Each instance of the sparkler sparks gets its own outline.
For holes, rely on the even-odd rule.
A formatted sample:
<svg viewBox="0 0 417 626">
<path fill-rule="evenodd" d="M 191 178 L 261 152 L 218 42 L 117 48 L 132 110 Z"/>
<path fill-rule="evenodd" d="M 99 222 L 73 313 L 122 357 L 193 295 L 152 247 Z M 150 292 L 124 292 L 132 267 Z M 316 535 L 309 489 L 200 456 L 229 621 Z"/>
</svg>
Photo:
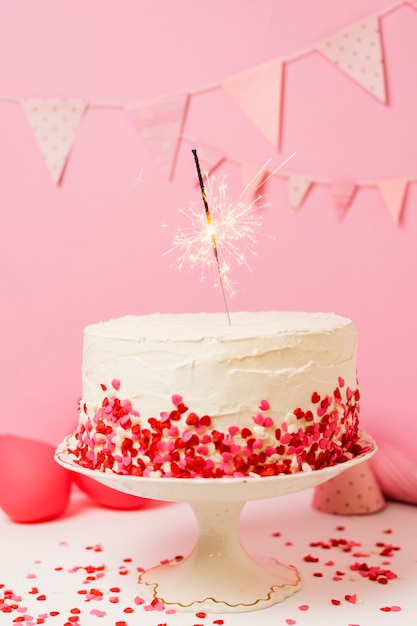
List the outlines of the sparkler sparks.
<svg viewBox="0 0 417 626">
<path fill-rule="evenodd" d="M 177 251 L 179 255 L 176 266 L 181 270 L 187 268 L 189 272 L 199 267 L 201 271 L 201 280 L 205 280 L 207 271 L 214 271 L 214 282 L 218 285 L 222 281 L 226 291 L 232 296 L 236 291 L 235 287 L 230 278 L 230 271 L 234 263 L 246 266 L 249 270 L 248 256 L 256 256 L 255 247 L 257 243 L 256 230 L 261 226 L 263 218 L 260 209 L 270 204 L 263 203 L 260 195 L 250 202 L 246 201 L 243 192 L 236 202 L 228 197 L 227 185 L 224 180 L 216 187 L 216 179 L 205 174 L 205 189 L 207 202 L 210 209 L 210 220 L 208 220 L 199 203 L 194 202 L 186 209 L 179 210 L 190 221 L 188 227 L 178 229 L 174 236 L 173 248 L 166 253 Z M 216 243 L 217 257 L 213 253 L 213 239 Z"/>
<path fill-rule="evenodd" d="M 178 256 L 176 265 L 180 271 L 187 268 L 190 272 L 200 267 L 200 279 L 204 281 L 208 270 L 214 272 L 214 284 L 221 286 L 222 290 L 233 296 L 236 292 L 235 286 L 229 275 L 233 265 L 244 265 L 250 270 L 248 256 L 252 257 L 257 256 L 255 249 L 257 242 L 256 233 L 263 221 L 262 209 L 269 206 L 269 202 L 264 202 L 260 194 L 250 201 L 246 197 L 248 191 L 256 180 L 261 180 L 255 192 L 296 154 L 295 152 L 265 178 L 261 178 L 261 174 L 268 166 L 270 159 L 246 186 L 236 201 L 229 199 L 225 178 L 217 187 L 215 177 L 205 174 L 205 183 L 200 179 L 205 208 L 202 212 L 200 203 L 192 202 L 188 208 L 179 210 L 189 221 L 189 226 L 177 229 L 173 241 L 173 247 L 164 254 L 177 252 Z"/>
</svg>

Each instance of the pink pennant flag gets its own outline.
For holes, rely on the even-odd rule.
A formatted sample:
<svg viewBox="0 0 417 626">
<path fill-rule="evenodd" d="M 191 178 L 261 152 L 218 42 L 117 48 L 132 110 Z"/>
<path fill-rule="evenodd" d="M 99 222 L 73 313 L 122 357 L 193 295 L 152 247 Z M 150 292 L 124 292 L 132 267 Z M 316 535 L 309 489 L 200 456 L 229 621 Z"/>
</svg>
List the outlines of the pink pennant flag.
<svg viewBox="0 0 417 626">
<path fill-rule="evenodd" d="M 402 178 L 397 179 L 391 179 L 379 181 L 378 186 L 379 190 L 390 213 L 396 223 L 400 222 L 409 183 L 408 179 Z"/>
<path fill-rule="evenodd" d="M 237 74 L 222 81 L 222 87 L 274 147 L 279 150 L 282 107 L 283 75 L 283 63 L 281 59 L 276 59 L 257 66 L 246 71 Z"/>
<path fill-rule="evenodd" d="M 216 148 L 208 144 L 198 142 L 196 147 L 198 150 L 198 154 L 201 171 L 210 176 L 225 160 L 225 154 Z M 198 181 L 195 183 L 198 184 Z"/>
<path fill-rule="evenodd" d="M 246 189 L 245 194 L 247 198 L 253 198 L 262 195 L 262 187 L 264 182 L 268 176 L 268 172 L 257 163 L 253 162 L 242 162 L 240 165 L 241 172 L 244 189 Z"/>
<path fill-rule="evenodd" d="M 289 200 L 290 206 L 293 211 L 297 211 L 303 202 L 309 191 L 312 185 L 312 180 L 311 178 L 301 174 L 294 174 L 289 176 L 288 183 L 288 188 Z"/>
<path fill-rule="evenodd" d="M 344 217 L 344 216 L 352 201 L 357 187 L 355 181 L 345 180 L 334 180 L 331 185 L 331 189 L 334 205 L 338 212 L 340 218 Z"/>
<path fill-rule="evenodd" d="M 382 102 L 387 103 L 386 93 L 383 50 L 378 16 L 372 15 L 358 22 L 322 41 L 316 45 L 318 51 L 322 54 L 343 72 Z"/>
<path fill-rule="evenodd" d="M 56 184 L 60 183 L 80 124 L 88 103 L 77 99 L 41 99 L 29 98 L 21 100 L 21 104 L 30 125 L 39 148 L 44 158 L 49 171 Z"/>
<path fill-rule="evenodd" d="M 130 119 L 151 153 L 155 156 L 156 160 L 167 176 L 169 180 L 172 180 L 178 155 L 179 148 L 188 110 L 189 95 L 184 93 L 164 96 L 141 103 L 127 105 L 126 110 Z"/>
</svg>

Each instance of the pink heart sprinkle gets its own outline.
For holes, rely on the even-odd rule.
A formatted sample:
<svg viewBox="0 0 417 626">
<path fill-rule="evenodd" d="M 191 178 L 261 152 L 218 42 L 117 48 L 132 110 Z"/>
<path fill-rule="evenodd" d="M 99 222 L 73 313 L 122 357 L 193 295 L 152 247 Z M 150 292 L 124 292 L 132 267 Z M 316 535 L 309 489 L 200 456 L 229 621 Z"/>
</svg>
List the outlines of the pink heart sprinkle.
<svg viewBox="0 0 417 626">
<path fill-rule="evenodd" d="M 111 382 L 112 385 L 115 390 L 119 390 L 120 388 L 120 381 L 117 379 L 113 379 Z"/>
<path fill-rule="evenodd" d="M 173 402 L 174 406 L 178 406 L 182 401 L 183 399 L 181 395 L 175 394 L 172 397 L 172 404 Z"/>
<path fill-rule="evenodd" d="M 255 423 L 262 426 L 264 422 L 264 419 L 262 415 L 260 414 L 258 414 L 253 417 L 254 424 Z"/>
<path fill-rule="evenodd" d="M 259 403 L 259 408 L 262 412 L 263 411 L 269 410 L 270 406 L 269 402 L 266 400 L 261 400 L 260 405 Z"/>
<path fill-rule="evenodd" d="M 228 429 L 228 431 L 231 437 L 233 437 L 239 432 L 239 428 L 236 426 L 230 426 Z"/>
<path fill-rule="evenodd" d="M 397 612 L 402 610 L 400 606 L 394 605 L 395 606 L 391 606 L 391 611 L 393 611 Z"/>
<path fill-rule="evenodd" d="M 294 625 L 295 623 L 296 625 L 296 620 L 289 618 L 288 617 L 285 621 L 285 623 L 289 625 L 290 626 Z"/>
<path fill-rule="evenodd" d="M 297 608 L 302 611 L 306 611 L 310 609 L 309 605 L 301 605 Z"/>
<path fill-rule="evenodd" d="M 345 382 L 343 378 L 341 377 L 338 378 L 339 386 L 343 388 L 345 384 Z"/>
<path fill-rule="evenodd" d="M 92 609 L 90 612 L 91 615 L 94 615 L 98 617 L 102 617 L 106 616 L 106 612 L 105 611 L 101 611 L 97 609 Z"/>
<path fill-rule="evenodd" d="M 266 417 L 264 421 L 264 427 L 267 428 L 271 428 L 274 424 L 274 423 L 271 417 Z"/>
</svg>

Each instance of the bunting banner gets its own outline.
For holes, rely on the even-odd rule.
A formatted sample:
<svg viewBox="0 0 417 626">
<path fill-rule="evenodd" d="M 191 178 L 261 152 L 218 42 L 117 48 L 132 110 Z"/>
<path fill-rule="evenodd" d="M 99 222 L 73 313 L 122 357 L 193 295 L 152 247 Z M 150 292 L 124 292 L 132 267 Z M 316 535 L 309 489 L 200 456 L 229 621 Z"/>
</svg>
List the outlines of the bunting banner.
<svg viewBox="0 0 417 626">
<path fill-rule="evenodd" d="M 179 147 L 187 115 L 189 100 L 189 95 L 185 93 L 173 94 L 140 103 L 128 105 L 126 111 L 130 119 L 151 153 L 153 154 L 161 168 L 170 180 L 172 180 L 178 155 Z"/>
<path fill-rule="evenodd" d="M 60 184 L 72 147 L 85 111 L 87 107 L 87 102 L 77 99 L 44 99 L 29 98 L 21 100 L 21 104 L 36 140 L 41 153 L 44 158 L 49 171 L 56 184 Z"/>
<path fill-rule="evenodd" d="M 316 45 L 317 50 L 343 72 L 383 103 L 387 103 L 385 79 L 383 49 L 382 47 L 378 16 L 372 15 L 358 22 L 320 42 Z"/>
<path fill-rule="evenodd" d="M 397 179 L 392 179 L 380 181 L 378 185 L 379 190 L 387 207 L 389 210 L 391 215 L 396 223 L 400 222 L 402 212 L 408 188 L 408 180 L 404 178 Z"/>
<path fill-rule="evenodd" d="M 225 91 L 235 102 L 272 145 L 278 150 L 280 146 L 280 137 L 282 106 L 283 76 L 283 61 L 278 58 L 232 76 L 222 81 L 221 85 Z"/>
<path fill-rule="evenodd" d="M 381 19 L 400 7 L 417 9 L 417 0 L 396 0 L 389 6 L 287 57 L 280 56 L 228 77 L 215 84 L 203 85 L 185 92 L 161 96 L 136 103 L 115 103 L 99 104 L 79 99 L 0 97 L 0 102 L 14 103 L 22 107 L 51 176 L 57 185 L 61 184 L 80 124 L 86 109 L 119 109 L 126 112 L 146 147 L 153 155 L 168 179 L 172 181 L 181 143 L 186 140 L 199 150 L 199 159 L 204 172 L 211 174 L 227 160 L 239 166 L 248 197 L 259 192 L 265 179 L 273 177 L 287 180 L 289 203 L 293 212 L 298 211 L 313 186 L 320 185 L 330 187 L 335 207 L 342 218 L 351 204 L 356 190 L 361 187 L 373 187 L 378 190 L 396 224 L 401 221 L 410 183 L 417 183 L 417 176 L 384 180 L 362 181 L 336 181 L 315 177 L 309 173 L 288 173 L 275 171 L 267 176 L 265 167 L 259 168 L 258 164 L 238 160 L 226 154 L 223 149 L 197 141 L 188 139 L 184 136 L 189 104 L 192 97 L 216 89 L 222 89 L 275 149 L 280 150 L 281 130 L 283 115 L 282 103 L 285 86 L 285 69 L 287 64 L 317 51 L 349 78 L 350 82 L 359 86 L 380 103 L 387 104 L 387 92 L 384 68 L 385 64 L 380 26 Z"/>
<path fill-rule="evenodd" d="M 313 183 L 312 179 L 306 175 L 300 174 L 293 174 L 288 176 L 288 191 L 290 207 L 294 212 L 298 210 L 308 193 Z"/>
<path fill-rule="evenodd" d="M 340 218 L 343 218 L 351 203 L 355 194 L 357 187 L 356 181 L 346 180 L 336 180 L 331 183 L 331 192 L 333 200 L 334 205 L 338 213 Z"/>
</svg>

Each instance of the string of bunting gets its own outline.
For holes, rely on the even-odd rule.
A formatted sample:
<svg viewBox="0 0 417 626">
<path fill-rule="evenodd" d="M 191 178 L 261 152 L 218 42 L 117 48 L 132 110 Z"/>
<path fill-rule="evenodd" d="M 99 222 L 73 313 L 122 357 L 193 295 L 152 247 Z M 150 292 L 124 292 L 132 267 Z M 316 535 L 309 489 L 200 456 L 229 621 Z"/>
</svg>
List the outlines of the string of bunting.
<svg viewBox="0 0 417 626">
<path fill-rule="evenodd" d="M 329 187 L 333 203 L 341 219 L 350 206 L 356 193 L 359 188 L 377 188 L 392 218 L 396 223 L 400 222 L 408 190 L 409 184 L 417 181 L 417 177 L 405 177 L 377 180 L 322 179 L 305 174 L 274 171 L 271 175 L 267 168 L 263 170 L 260 178 L 256 176 L 260 170 L 260 164 L 255 162 L 241 162 L 230 156 L 226 155 L 212 146 L 199 142 L 183 135 L 181 139 L 191 145 L 199 145 L 200 160 L 203 164 L 203 169 L 212 173 L 224 162 L 228 161 L 237 165 L 240 169 L 244 188 L 248 186 L 247 196 L 254 194 L 266 178 L 286 179 L 289 204 L 292 211 L 297 213 L 311 189 L 316 185 Z"/>
<path fill-rule="evenodd" d="M 57 185 L 61 184 L 74 142 L 85 115 L 89 109 L 115 109 L 124 110 L 147 148 L 154 157 L 169 180 L 173 179 L 181 142 L 187 139 L 184 134 L 191 97 L 221 88 L 275 149 L 280 150 L 281 129 L 283 118 L 282 103 L 285 86 L 285 65 L 312 52 L 318 52 L 336 68 L 384 105 L 388 105 L 380 19 L 405 4 L 417 10 L 417 0 L 398 0 L 387 7 L 356 22 L 307 48 L 286 57 L 278 57 L 223 79 L 219 82 L 178 93 L 165 95 L 135 103 L 96 103 L 81 99 L 0 97 L 0 102 L 18 104 L 22 107 L 50 174 Z M 288 179 L 290 209 L 299 210 L 313 184 L 329 185 L 334 203 L 341 216 L 346 212 L 358 187 L 373 186 L 378 188 L 395 222 L 400 221 L 409 183 L 416 182 L 417 178 L 404 177 L 380 181 L 320 180 L 306 174 L 281 174 L 277 177 Z M 234 161 L 215 147 L 206 146 L 199 151 L 203 169 L 211 172 L 225 160 Z M 243 177 L 249 181 L 259 168 L 258 164 L 240 163 Z"/>
</svg>

